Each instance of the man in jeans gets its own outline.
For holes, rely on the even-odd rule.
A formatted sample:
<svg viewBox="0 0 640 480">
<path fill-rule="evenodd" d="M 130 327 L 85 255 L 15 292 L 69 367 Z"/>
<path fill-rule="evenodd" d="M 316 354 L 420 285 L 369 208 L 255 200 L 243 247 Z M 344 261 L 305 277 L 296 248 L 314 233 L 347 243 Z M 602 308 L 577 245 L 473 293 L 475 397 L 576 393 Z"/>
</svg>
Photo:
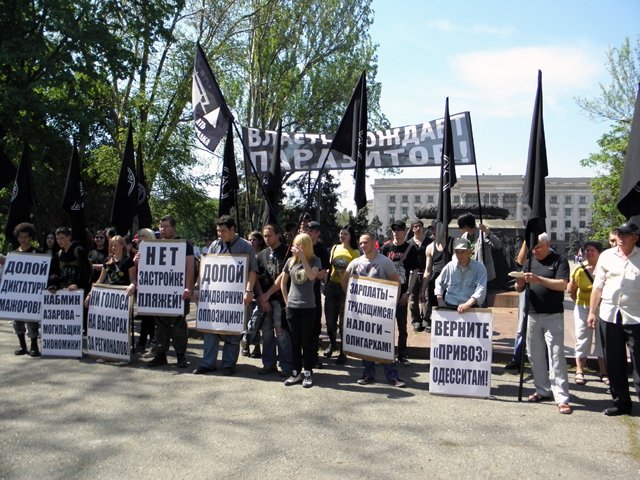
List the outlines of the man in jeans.
<svg viewBox="0 0 640 480">
<path fill-rule="evenodd" d="M 286 322 L 284 314 L 284 303 L 278 278 L 290 253 L 288 247 L 281 242 L 277 226 L 268 223 L 263 229 L 263 236 L 268 248 L 264 249 L 257 255 L 258 269 L 258 281 L 256 285 L 258 305 L 263 318 L 261 331 L 263 340 L 263 352 L 262 356 L 263 368 L 258 371 L 258 375 L 266 375 L 277 372 L 276 357 L 276 346 L 277 344 L 279 361 L 284 376 L 290 376 L 292 368 L 292 356 L 290 334 L 286 327 Z"/>
</svg>

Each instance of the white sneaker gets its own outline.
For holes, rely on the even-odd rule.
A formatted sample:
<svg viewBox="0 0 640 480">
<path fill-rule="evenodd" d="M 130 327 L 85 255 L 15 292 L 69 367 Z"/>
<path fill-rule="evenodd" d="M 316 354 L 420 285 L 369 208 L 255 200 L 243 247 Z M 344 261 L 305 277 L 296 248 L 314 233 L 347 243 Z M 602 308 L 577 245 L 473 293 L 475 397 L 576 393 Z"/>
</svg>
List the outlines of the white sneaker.
<svg viewBox="0 0 640 480">
<path fill-rule="evenodd" d="M 302 384 L 303 388 L 309 388 L 313 386 L 312 373 L 309 371 L 305 371 L 304 374 L 304 378 L 302 382 Z"/>
<path fill-rule="evenodd" d="M 285 386 L 290 386 L 299 383 L 303 381 L 303 374 L 299 373 L 294 370 L 289 378 L 287 378 L 284 382 Z"/>
</svg>

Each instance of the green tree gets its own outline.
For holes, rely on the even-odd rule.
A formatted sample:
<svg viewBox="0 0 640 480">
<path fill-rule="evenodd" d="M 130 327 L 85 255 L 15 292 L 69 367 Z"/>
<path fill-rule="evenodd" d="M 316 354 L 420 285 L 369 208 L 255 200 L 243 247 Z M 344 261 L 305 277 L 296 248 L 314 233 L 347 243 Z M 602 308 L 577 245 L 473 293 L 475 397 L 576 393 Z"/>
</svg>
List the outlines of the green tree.
<svg viewBox="0 0 640 480">
<path fill-rule="evenodd" d="M 581 98 L 575 100 L 593 119 L 612 121 L 611 131 L 603 135 L 598 142 L 601 151 L 589 155 L 586 159 L 581 160 L 581 165 L 596 170 L 596 176 L 591 184 L 594 197 L 592 230 L 597 239 L 606 241 L 610 229 L 624 221 L 616 206 L 621 184 L 621 177 L 624 166 L 624 160 L 630 137 L 630 127 L 640 80 L 640 34 L 636 39 L 635 47 L 631 48 L 631 42 L 627 38 L 620 48 L 610 48 L 607 53 L 607 69 L 611 78 L 611 83 L 607 85 L 600 84 L 601 94 L 598 98 L 590 100 Z"/>
</svg>

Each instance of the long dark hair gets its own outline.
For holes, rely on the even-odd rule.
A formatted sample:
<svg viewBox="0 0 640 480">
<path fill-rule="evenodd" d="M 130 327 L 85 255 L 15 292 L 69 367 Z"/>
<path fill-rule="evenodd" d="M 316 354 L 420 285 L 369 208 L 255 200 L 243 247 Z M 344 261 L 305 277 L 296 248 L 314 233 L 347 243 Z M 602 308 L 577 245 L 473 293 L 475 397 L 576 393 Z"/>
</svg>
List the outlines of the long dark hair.
<svg viewBox="0 0 640 480">
<path fill-rule="evenodd" d="M 346 225 L 342 227 L 341 226 L 341 230 L 346 230 L 350 233 L 350 238 L 349 242 L 350 244 L 350 248 L 355 249 L 353 250 L 358 250 L 358 241 L 354 228 L 349 224 Z"/>
</svg>

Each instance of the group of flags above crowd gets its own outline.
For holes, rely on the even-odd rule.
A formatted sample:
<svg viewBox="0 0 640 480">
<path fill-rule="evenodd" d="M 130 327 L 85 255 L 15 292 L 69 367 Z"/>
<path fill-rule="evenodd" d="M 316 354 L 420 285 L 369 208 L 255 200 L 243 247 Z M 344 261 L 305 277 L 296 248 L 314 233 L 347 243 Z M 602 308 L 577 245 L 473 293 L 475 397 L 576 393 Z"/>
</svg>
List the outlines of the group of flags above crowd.
<svg viewBox="0 0 640 480">
<path fill-rule="evenodd" d="M 240 138 L 246 159 L 251 159 L 245 138 L 240 134 L 233 116 L 225 101 L 201 46 L 197 44 L 193 75 L 192 97 L 195 132 L 197 139 L 212 153 L 226 135 L 220 193 L 219 215 L 230 214 L 237 205 L 237 193 L 239 186 L 234 149 L 233 134 L 234 128 Z M 366 74 L 363 70 L 337 130 L 324 154 L 318 177 L 309 195 L 309 203 L 314 197 L 314 192 L 332 150 L 349 157 L 354 165 L 355 189 L 354 200 L 358 211 L 366 206 L 365 170 L 366 166 L 368 125 Z M 134 229 L 152 226 L 147 184 L 145 179 L 140 145 L 135 159 L 132 127 L 129 127 L 120 173 L 115 192 L 110 221 L 121 235 Z M 533 246 L 539 233 L 546 231 L 545 182 L 548 170 L 543 118 L 542 85 L 541 74 L 539 70 L 524 187 L 523 200 L 531 208 L 526 227 L 526 242 Z M 18 223 L 30 220 L 35 197 L 28 146 L 26 141 L 18 170 L 0 148 L 0 188 L 4 188 L 15 178 L 5 230 L 8 239 L 13 240 L 13 229 Z M 453 132 L 447 97 L 442 125 L 442 135 L 440 187 L 436 220 L 436 238 L 442 241 L 448 237 L 447 227 L 452 219 L 451 189 L 456 183 Z M 627 218 L 640 214 L 640 94 L 636 104 L 618 204 L 619 211 Z M 281 153 L 282 149 L 282 125 L 279 121 L 268 172 L 261 178 L 253 161 L 246 162 L 256 176 L 266 202 L 263 223 L 278 223 L 277 203 L 282 187 Z M 74 145 L 61 207 L 69 214 L 75 241 L 84 241 L 85 224 L 84 217 L 85 199 L 78 150 Z M 467 163 L 476 164 L 468 112 L 466 116 L 464 149 L 469 152 Z"/>
</svg>

